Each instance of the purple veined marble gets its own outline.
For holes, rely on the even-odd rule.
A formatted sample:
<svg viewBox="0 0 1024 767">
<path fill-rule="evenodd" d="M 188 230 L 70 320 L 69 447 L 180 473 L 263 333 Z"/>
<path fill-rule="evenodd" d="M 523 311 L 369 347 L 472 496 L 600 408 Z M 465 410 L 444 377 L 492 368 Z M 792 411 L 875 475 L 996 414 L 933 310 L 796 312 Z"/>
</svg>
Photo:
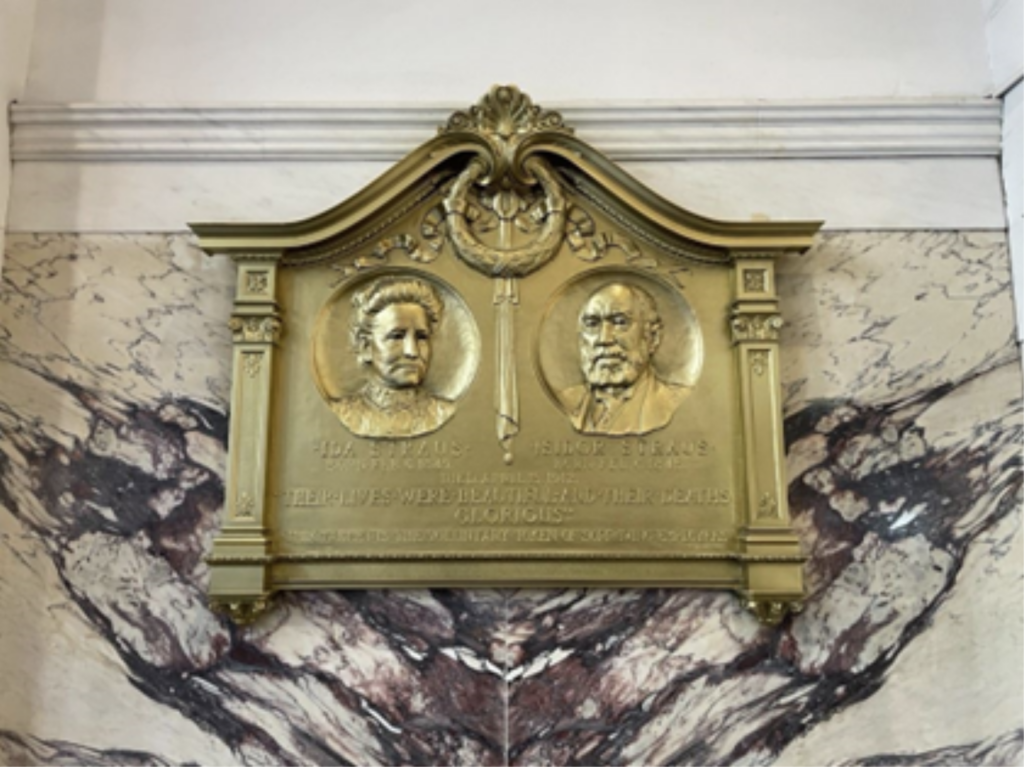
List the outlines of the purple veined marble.
<svg viewBox="0 0 1024 767">
<path fill-rule="evenodd" d="M 8 235 L 0 307 L 0 673 L 0 757 L 3 763 L 179 764 L 1019 764 L 1022 754 L 1021 364 L 1014 342 L 1005 240 L 992 233 L 855 232 L 823 236 L 812 252 L 781 262 L 784 384 L 791 509 L 806 552 L 810 594 L 805 611 L 774 629 L 762 627 L 728 593 L 666 590 L 467 590 L 324 592 L 284 595 L 270 615 L 243 630 L 207 610 L 205 557 L 223 503 L 232 265 L 205 258 L 180 236 Z"/>
</svg>

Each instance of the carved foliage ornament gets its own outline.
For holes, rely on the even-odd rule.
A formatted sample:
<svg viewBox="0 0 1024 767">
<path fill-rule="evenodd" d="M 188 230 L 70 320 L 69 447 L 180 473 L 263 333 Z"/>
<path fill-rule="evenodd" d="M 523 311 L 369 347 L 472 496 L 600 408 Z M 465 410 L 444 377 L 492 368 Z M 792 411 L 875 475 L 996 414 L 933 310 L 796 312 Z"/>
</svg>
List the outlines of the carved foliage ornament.
<svg viewBox="0 0 1024 767">
<path fill-rule="evenodd" d="M 281 321 L 275 316 L 247 316 L 235 315 L 229 321 L 229 327 L 233 335 L 233 340 L 237 343 L 273 343 L 278 340 L 281 328 Z"/>
<path fill-rule="evenodd" d="M 744 287 L 746 291 L 754 293 L 762 293 L 766 292 L 767 274 L 765 269 L 749 269 L 744 272 Z"/>
<path fill-rule="evenodd" d="M 748 609 L 755 614 L 762 623 L 772 626 L 778 625 L 789 612 L 795 614 L 803 611 L 803 602 L 799 600 L 792 600 L 750 599 L 747 604 Z"/>
<path fill-rule="evenodd" d="M 574 131 L 565 125 L 560 113 L 534 105 L 529 96 L 523 93 L 515 85 L 494 86 L 476 105 L 466 110 L 460 110 L 453 113 L 446 124 L 439 129 L 439 133 L 465 132 L 476 133 L 491 140 L 495 137 L 505 143 L 535 132 L 544 131 L 555 131 L 571 135 Z"/>
<path fill-rule="evenodd" d="M 768 368 L 769 360 L 768 352 L 763 350 L 753 350 L 749 356 L 749 362 L 751 370 L 756 376 L 763 376 L 766 372 Z"/>
<path fill-rule="evenodd" d="M 211 606 L 215 611 L 227 616 L 236 624 L 245 626 L 254 622 L 268 608 L 268 600 L 264 595 L 259 598 L 233 601 L 228 599 L 210 598 Z"/>
<path fill-rule="evenodd" d="M 770 313 L 762 314 L 742 314 L 732 319 L 732 326 L 734 342 L 753 341 L 778 340 L 779 332 L 783 325 L 783 320 L 778 314 Z"/>
<path fill-rule="evenodd" d="M 264 271 L 259 272 L 249 272 L 247 276 L 246 284 L 248 292 L 259 295 L 263 295 L 267 293 L 268 289 L 268 274 Z"/>
<path fill-rule="evenodd" d="M 518 304 L 515 280 L 534 272 L 553 259 L 565 239 L 567 204 L 559 181 L 547 163 L 538 157 L 528 157 L 523 163 L 523 177 L 516 178 L 512 172 L 516 152 L 526 137 L 546 131 L 571 135 L 560 114 L 540 108 L 514 86 L 495 86 L 475 107 L 454 113 L 439 133 L 465 132 L 483 137 L 491 147 L 497 164 L 490 169 L 482 159 L 473 159 L 455 181 L 443 203 L 445 230 L 458 257 L 476 270 L 495 279 L 494 294 L 498 364 L 494 404 L 497 414 L 497 435 L 506 465 L 513 461 L 512 443 L 519 430 L 519 407 L 515 365 L 514 308 Z M 488 243 L 474 233 L 474 197 L 498 222 L 498 229 Z M 531 233 L 539 222 L 540 230 L 526 243 L 514 244 L 514 228 Z M 543 195 L 540 203 L 531 203 L 528 187 L 538 183 Z M 429 223 L 430 232 L 436 232 L 440 221 Z"/>
<path fill-rule="evenodd" d="M 465 216 L 469 188 L 485 174 L 483 163 L 474 162 L 461 174 L 444 203 L 450 237 L 457 253 L 462 260 L 488 276 L 499 277 L 523 277 L 539 268 L 552 259 L 563 241 L 565 225 L 566 204 L 558 182 L 546 164 L 536 157 L 527 161 L 527 167 L 538 180 L 545 193 L 546 220 L 539 235 L 534 241 L 516 248 L 484 245 L 473 233 Z"/>
</svg>

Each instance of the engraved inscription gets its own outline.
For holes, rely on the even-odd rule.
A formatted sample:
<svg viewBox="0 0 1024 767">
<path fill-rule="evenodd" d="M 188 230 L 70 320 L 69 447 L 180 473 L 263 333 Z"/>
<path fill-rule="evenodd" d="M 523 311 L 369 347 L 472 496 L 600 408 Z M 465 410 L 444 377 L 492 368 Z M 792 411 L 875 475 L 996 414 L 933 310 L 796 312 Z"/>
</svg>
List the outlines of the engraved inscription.
<svg viewBox="0 0 1024 767">
<path fill-rule="evenodd" d="M 625 529 L 579 530 L 579 541 L 586 543 L 650 543 L 722 544 L 730 541 L 732 531 L 716 529 L 646 529 L 627 528 Z"/>
<path fill-rule="evenodd" d="M 388 472 L 433 471 L 452 469 L 458 461 L 467 455 L 469 446 L 456 440 L 386 441 L 377 441 L 366 443 L 320 439 L 313 441 L 313 454 L 321 459 L 324 468 L 331 471 L 377 471 Z"/>
<path fill-rule="evenodd" d="M 284 533 L 283 537 L 286 542 L 293 545 L 314 546 L 349 544 L 399 544 L 422 543 L 470 543 L 507 542 L 510 531 L 506 530 L 444 528 L 424 530 L 368 529 L 342 529 L 328 528 L 311 530 L 289 530 Z"/>
<path fill-rule="evenodd" d="M 536 440 L 533 444 L 533 455 L 545 457 L 618 455 L 623 457 L 638 456 L 704 457 L 713 451 L 713 446 L 705 440 L 687 441 L 648 439 L 635 439 L 611 443 L 586 440 Z"/>
<path fill-rule="evenodd" d="M 733 530 L 710 528 L 533 528 L 517 529 L 485 528 L 445 528 L 414 530 L 401 530 L 377 528 L 363 529 L 327 529 L 286 530 L 282 537 L 287 544 L 304 547 L 358 544 L 489 543 L 548 543 L 605 545 L 609 544 L 680 544 L 691 546 L 721 546 L 733 541 Z"/>
<path fill-rule="evenodd" d="M 284 506 L 289 507 L 386 507 L 393 504 L 395 496 L 392 489 L 364 488 L 348 489 L 314 488 L 294 488 L 282 492 L 281 496 Z"/>
<path fill-rule="evenodd" d="M 705 440 L 687 441 L 644 439 L 635 439 L 612 443 L 583 440 L 538 440 L 533 443 L 534 455 L 551 458 L 553 469 L 563 471 L 594 471 L 615 472 L 645 470 L 663 471 L 683 468 L 698 460 L 710 456 L 714 451 L 713 445 Z"/>
<path fill-rule="evenodd" d="M 461 506 L 469 509 L 454 511 L 458 524 L 560 524 L 574 506 L 729 506 L 734 498 L 729 488 L 708 488 L 677 487 L 656 489 L 641 486 L 621 487 L 598 487 L 587 485 L 556 487 L 547 485 L 479 486 L 439 486 L 434 485 L 396 488 L 292 488 L 279 493 L 284 507 L 444 507 Z M 545 510 L 558 507 L 557 515 Z"/>
</svg>

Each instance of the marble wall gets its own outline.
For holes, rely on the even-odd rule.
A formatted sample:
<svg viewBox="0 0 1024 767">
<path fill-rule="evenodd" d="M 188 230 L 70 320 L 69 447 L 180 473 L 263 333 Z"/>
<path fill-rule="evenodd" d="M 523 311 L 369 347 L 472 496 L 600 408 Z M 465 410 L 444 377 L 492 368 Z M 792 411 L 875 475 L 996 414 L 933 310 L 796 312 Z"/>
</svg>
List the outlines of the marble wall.
<svg viewBox="0 0 1024 767">
<path fill-rule="evenodd" d="M 0 762 L 23 764 L 315 764 L 1012 764 L 1024 757 L 1022 670 L 1022 381 L 1013 328 L 1008 259 L 1003 234 L 971 231 L 861 232 L 823 234 L 813 251 L 781 263 L 785 408 L 791 507 L 806 553 L 810 595 L 805 611 L 774 629 L 761 626 L 728 593 L 661 590 L 452 590 L 291 594 L 252 628 L 239 628 L 206 609 L 204 560 L 223 503 L 232 264 L 204 257 L 181 235 L 9 235 L 0 298 L 0 691 Z"/>
</svg>

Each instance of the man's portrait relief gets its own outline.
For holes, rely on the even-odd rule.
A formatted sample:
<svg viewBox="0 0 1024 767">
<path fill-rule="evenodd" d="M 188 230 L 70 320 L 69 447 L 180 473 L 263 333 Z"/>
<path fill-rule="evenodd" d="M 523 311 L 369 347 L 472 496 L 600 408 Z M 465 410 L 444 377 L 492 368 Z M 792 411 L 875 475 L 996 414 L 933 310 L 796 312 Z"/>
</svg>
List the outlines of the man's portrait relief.
<svg viewBox="0 0 1024 767">
<path fill-rule="evenodd" d="M 452 308 L 464 315 L 455 325 L 467 323 L 468 313 L 454 295 L 422 277 L 407 273 L 386 275 L 358 286 L 348 294 L 348 333 L 338 333 L 340 322 L 329 313 L 319 324 L 314 346 L 314 365 L 318 385 L 338 419 L 355 435 L 379 438 L 414 437 L 436 431 L 454 415 L 457 399 L 471 378 L 476 359 L 468 360 L 470 370 L 454 370 L 449 363 L 440 377 L 431 375 L 438 352 L 439 334 Z M 338 351 L 349 356 L 349 363 L 333 363 L 326 358 L 339 356 Z M 334 316 L 343 313 L 335 307 Z M 333 330 L 323 326 L 333 324 Z"/>
<path fill-rule="evenodd" d="M 576 367 L 573 384 L 561 387 L 555 379 L 568 377 L 564 365 L 554 364 L 551 340 L 542 345 L 540 362 L 549 386 L 566 413 L 574 429 L 583 434 L 618 436 L 641 435 L 666 427 L 695 382 L 701 360 L 700 334 L 694 317 L 680 295 L 667 309 L 673 310 L 667 316 L 651 286 L 645 287 L 638 279 L 606 274 L 600 281 L 591 280 L 586 289 L 568 292 L 582 294 L 582 301 L 575 299 L 575 314 L 562 307 L 563 322 L 546 322 L 541 334 L 552 332 L 558 324 L 571 327 L 575 344 L 565 346 L 564 354 L 573 356 Z M 671 354 L 658 355 L 667 338 L 671 338 Z M 568 295 L 563 295 L 560 302 L 573 304 Z M 670 303 L 662 294 L 661 303 Z"/>
</svg>

